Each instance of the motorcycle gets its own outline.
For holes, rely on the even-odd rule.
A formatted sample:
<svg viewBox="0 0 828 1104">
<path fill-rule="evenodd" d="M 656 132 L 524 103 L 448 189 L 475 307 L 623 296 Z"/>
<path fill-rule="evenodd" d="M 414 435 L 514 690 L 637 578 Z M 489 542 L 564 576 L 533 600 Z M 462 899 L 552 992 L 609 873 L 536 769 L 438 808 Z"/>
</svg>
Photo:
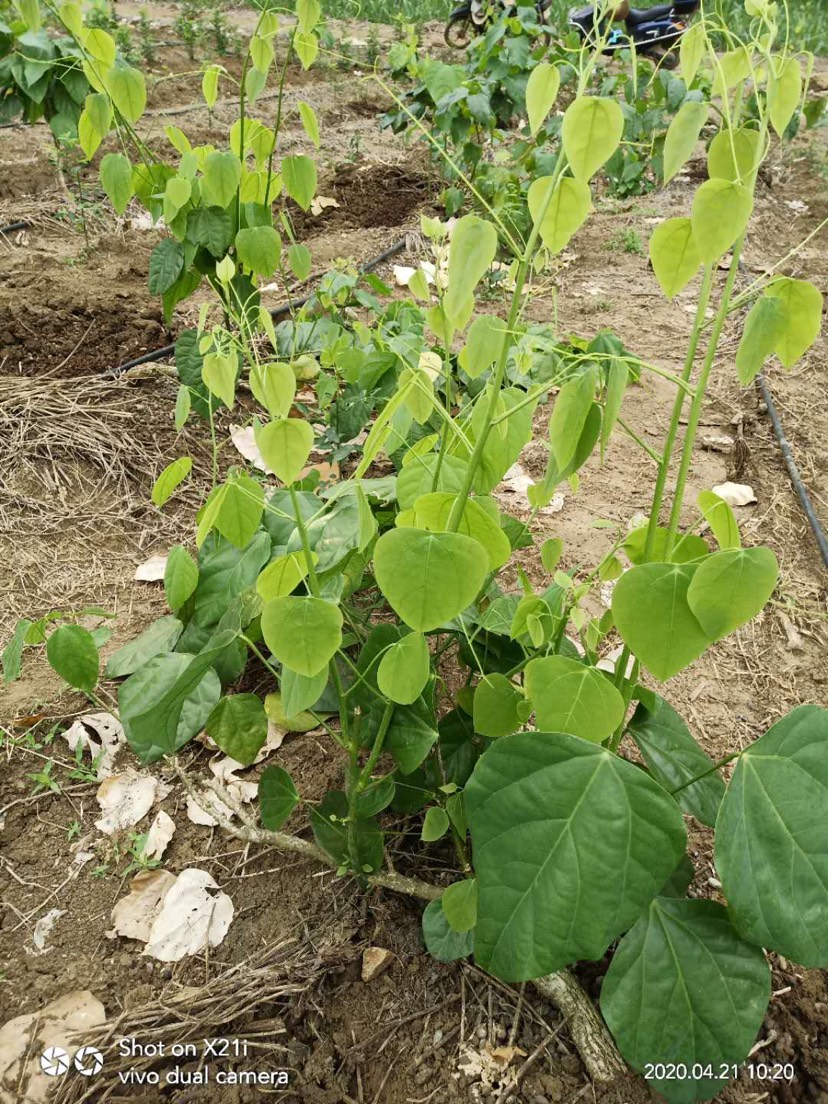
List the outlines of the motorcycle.
<svg viewBox="0 0 828 1104">
<path fill-rule="evenodd" d="M 631 48 L 670 69 L 675 68 L 678 59 L 674 51 L 688 27 L 688 21 L 700 8 L 702 0 L 677 0 L 646 9 L 633 9 L 628 0 L 622 0 L 613 10 L 600 18 L 594 5 L 572 10 L 569 15 L 569 24 L 585 42 L 596 45 L 603 40 L 603 52 L 610 55 Z M 452 11 L 445 28 L 444 39 L 449 46 L 459 48 L 468 44 L 472 34 L 483 34 L 492 21 L 492 6 L 480 0 L 467 0 Z M 539 22 L 548 26 L 552 0 L 538 0 L 536 6 Z M 514 11 L 513 4 L 501 0 L 507 11 Z M 623 24 L 623 28 L 612 24 Z"/>
</svg>

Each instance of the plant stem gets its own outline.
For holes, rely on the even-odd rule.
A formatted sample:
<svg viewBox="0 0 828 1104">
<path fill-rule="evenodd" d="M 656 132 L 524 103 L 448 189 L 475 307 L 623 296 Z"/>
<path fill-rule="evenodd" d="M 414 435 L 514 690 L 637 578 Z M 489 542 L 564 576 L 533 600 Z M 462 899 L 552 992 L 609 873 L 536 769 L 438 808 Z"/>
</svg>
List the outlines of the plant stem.
<svg viewBox="0 0 828 1104">
<path fill-rule="evenodd" d="M 674 796 L 685 789 L 714 773 L 730 762 L 740 757 L 743 752 L 740 750 L 725 757 L 714 764 L 706 771 L 675 788 L 669 791 L 670 795 Z"/>
<path fill-rule="evenodd" d="M 395 704 L 387 701 L 380 723 L 371 752 L 357 780 L 357 787 L 360 792 L 365 789 L 370 780 L 372 772 L 382 752 L 385 740 L 395 709 Z"/>
</svg>

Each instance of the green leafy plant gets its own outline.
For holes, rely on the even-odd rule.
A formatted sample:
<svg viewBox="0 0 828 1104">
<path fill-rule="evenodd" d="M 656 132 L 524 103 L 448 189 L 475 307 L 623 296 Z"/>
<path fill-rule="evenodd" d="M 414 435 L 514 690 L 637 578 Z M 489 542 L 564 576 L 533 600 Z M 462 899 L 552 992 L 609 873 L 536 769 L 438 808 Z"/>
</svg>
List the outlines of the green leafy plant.
<svg viewBox="0 0 828 1104">
<path fill-rule="evenodd" d="M 302 208 L 312 200 L 317 176 L 311 156 L 276 157 L 277 125 L 262 138 L 243 110 L 261 78 L 245 79 L 230 150 L 197 150 L 177 134 L 180 167 L 161 166 L 130 133 L 142 108 L 141 82 L 104 61 L 83 60 L 120 126 L 146 159 L 102 163 L 105 185 L 118 205 L 135 192 L 171 226 L 149 266 L 151 287 L 168 296 L 189 271 L 212 287 L 223 317 L 179 338 L 179 425 L 195 407 L 207 414 L 215 442 L 217 408 L 239 409 L 236 384 L 244 377 L 257 405 L 252 427 L 261 463 L 217 478 L 198 515 L 194 550 L 172 549 L 163 582 L 171 612 L 107 659 L 126 736 L 142 763 L 173 756 L 185 787 L 195 792 L 178 754 L 201 729 L 238 762 L 252 765 L 266 738 L 268 718 L 296 731 L 323 728 L 342 763 L 343 786 L 310 803 L 282 767 L 267 766 L 260 779 L 260 828 L 223 822 L 228 830 L 317 858 L 347 876 L 422 897 L 425 944 L 440 962 L 468 956 L 506 982 L 532 981 L 569 1007 L 571 1031 L 592 1060 L 578 1017 L 592 1014 L 566 966 L 616 950 L 602 988 L 601 1010 L 625 1059 L 672 1102 L 703 1100 L 715 1095 L 750 1051 L 771 996 L 767 949 L 808 966 L 828 966 L 828 869 L 825 855 L 828 711 L 800 706 L 753 743 L 714 764 L 668 699 L 654 690 L 760 613 L 777 585 L 778 565 L 770 549 L 743 545 L 734 514 L 712 490 L 687 503 L 686 487 L 710 375 L 729 315 L 750 303 L 737 359 L 738 377 L 746 386 L 772 356 L 790 369 L 820 330 L 822 296 L 805 280 L 770 275 L 734 295 L 760 161 L 799 107 L 803 80 L 797 59 L 773 49 L 779 32 L 774 7 L 750 0 L 755 30 L 736 63 L 714 53 L 705 23 L 685 39 L 681 66 L 688 87 L 704 66 L 718 97 L 718 130 L 708 149 L 709 178 L 695 192 L 691 215 L 660 223 L 648 244 L 655 277 L 669 299 L 701 275 L 694 324 L 680 376 L 632 357 L 611 334 L 567 343 L 522 318 L 532 285 L 590 217 L 595 178 L 621 147 L 626 117 L 616 97 L 592 94 L 596 56 L 580 54 L 556 150 L 529 170 L 521 234 L 490 204 L 453 222 L 421 221 L 433 257 L 408 277 L 414 302 L 374 311 L 371 324 L 341 308 L 361 290 L 355 277 L 335 272 L 319 290 L 312 318 L 296 316 L 278 330 L 258 302 L 258 284 L 289 264 L 308 275 L 307 257 L 274 204 L 282 189 Z M 536 541 L 538 513 L 597 450 L 603 455 L 615 431 L 628 433 L 654 465 L 649 520 L 633 531 L 610 531 L 599 564 L 569 566 L 562 537 L 547 538 L 539 550 L 545 581 L 535 586 L 513 557 Z M 324 486 L 306 470 L 318 431 L 297 405 L 297 380 L 340 400 L 354 380 L 370 395 L 371 363 L 389 390 L 361 419 L 367 431 L 354 469 Z M 384 812 L 414 818 L 421 842 L 454 847 L 460 877 L 439 887 L 385 869 Z M 528 489 L 531 517 L 521 522 L 504 514 L 493 492 L 533 435 L 533 416 L 554 389 L 557 395 L 545 429 L 546 471 Z M 676 398 L 661 451 L 648 446 L 623 420 L 624 397 L 632 380 L 651 371 L 673 383 Z M 65 624 L 47 637 L 47 658 L 73 685 L 92 694 L 100 672 L 97 651 L 77 625 Z M 685 814 L 715 829 L 717 866 L 726 905 L 690 898 Z M 666 137 L 672 175 L 681 169 L 708 120 L 705 112 L 678 112 Z M 524 89 L 529 129 L 545 128 L 563 79 L 543 69 Z M 479 289 L 502 254 L 509 258 L 509 308 L 481 313 Z M 292 43 L 305 63 L 313 61 L 317 10 L 305 4 Z M 192 468 L 182 457 L 160 476 L 152 500 L 161 508 Z M 266 697 L 232 691 L 250 661 L 260 664 L 272 687 Z M 247 55 L 255 73 L 267 74 L 270 23 L 264 15 Z M 597 617 L 589 598 L 605 581 L 615 581 L 611 609 Z M 69 5 L 72 34 L 86 52 L 94 44 Z M 745 122 L 746 92 L 754 93 L 759 123 Z M 290 820 L 313 833 L 315 844 L 284 829 Z M 204 94 L 214 99 L 219 72 L 209 69 Z M 12 669 L 31 630 L 17 632 Z M 394 351 L 394 370 L 380 370 L 385 348 Z M 320 344 L 296 356 L 304 334 Z"/>
</svg>

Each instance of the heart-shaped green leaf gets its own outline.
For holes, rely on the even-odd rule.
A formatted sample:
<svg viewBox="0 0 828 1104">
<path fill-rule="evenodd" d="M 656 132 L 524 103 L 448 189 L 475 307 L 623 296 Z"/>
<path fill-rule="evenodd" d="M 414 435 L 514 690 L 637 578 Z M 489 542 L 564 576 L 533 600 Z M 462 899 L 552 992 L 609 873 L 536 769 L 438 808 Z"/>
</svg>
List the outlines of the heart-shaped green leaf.
<svg viewBox="0 0 828 1104">
<path fill-rule="evenodd" d="M 591 193 L 587 182 L 570 177 L 560 179 L 551 195 L 549 193 L 554 181 L 554 177 L 540 177 L 530 185 L 527 198 L 530 213 L 534 224 L 538 225 L 541 238 L 545 246 L 554 254 L 564 249 L 572 237 L 588 218 L 592 205 Z"/>
<path fill-rule="evenodd" d="M 575 178 L 587 182 L 600 167 L 608 161 L 620 144 L 624 127 L 624 117 L 621 107 L 614 99 L 591 96 L 580 96 L 570 104 L 565 113 L 562 128 L 563 147 Z"/>
<path fill-rule="evenodd" d="M 420 633 L 412 633 L 404 636 L 398 641 L 390 646 L 381 659 L 377 671 L 377 682 L 380 691 L 393 702 L 404 705 L 412 704 L 419 698 L 428 681 L 430 673 L 430 655 L 426 639 Z"/>
<path fill-rule="evenodd" d="M 268 729 L 268 718 L 261 698 L 255 694 L 235 694 L 221 698 L 208 717 L 205 728 L 207 733 L 225 754 L 244 766 L 249 766 L 254 762 L 267 737 Z"/>
<path fill-rule="evenodd" d="M 778 563 L 773 552 L 769 548 L 760 547 L 716 552 L 699 564 L 687 591 L 687 601 L 691 611 L 710 641 L 720 640 L 753 618 L 763 609 L 774 590 L 778 579 Z"/>
<path fill-rule="evenodd" d="M 292 670 L 307 676 L 313 676 L 325 668 L 341 644 L 342 614 L 337 606 L 316 597 L 284 597 L 271 600 L 265 606 L 261 616 L 261 627 L 267 647 L 279 661 Z"/>
<path fill-rule="evenodd" d="M 684 218 L 673 218 L 662 222 L 656 229 L 650 239 L 649 251 L 654 273 L 663 292 L 669 298 L 673 298 L 684 289 L 697 273 L 702 263 L 702 259 L 696 244 L 690 219 Z"/>
<path fill-rule="evenodd" d="M 308 422 L 298 418 L 282 418 L 257 428 L 255 432 L 255 439 L 267 467 L 285 484 L 289 485 L 298 479 L 313 447 L 314 439 L 313 428 Z"/>
<path fill-rule="evenodd" d="M 259 785 L 260 814 L 263 826 L 270 831 L 278 831 L 287 820 L 300 800 L 300 796 L 290 775 L 281 767 L 274 765 L 267 767 L 263 773 Z"/>
<path fill-rule="evenodd" d="M 621 723 L 625 712 L 624 699 L 612 683 L 597 669 L 563 656 L 555 655 L 532 660 L 526 667 L 525 680 L 526 692 L 534 707 L 537 727 L 546 731 L 564 732 L 598 743 L 610 736 Z"/>
</svg>

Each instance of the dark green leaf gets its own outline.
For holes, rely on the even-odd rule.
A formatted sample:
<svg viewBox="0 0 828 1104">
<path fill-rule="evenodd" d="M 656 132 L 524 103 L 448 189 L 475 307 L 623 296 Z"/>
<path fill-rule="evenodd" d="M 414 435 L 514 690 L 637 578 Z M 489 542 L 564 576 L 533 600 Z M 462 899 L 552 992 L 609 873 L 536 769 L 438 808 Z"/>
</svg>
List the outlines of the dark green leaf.
<svg viewBox="0 0 828 1104">
<path fill-rule="evenodd" d="M 286 770 L 278 766 L 268 766 L 263 773 L 259 785 L 260 814 L 263 826 L 270 831 L 278 831 L 287 820 L 300 800 L 298 792 L 292 779 Z"/>
<path fill-rule="evenodd" d="M 116 651 L 109 657 L 105 671 L 106 677 L 112 679 L 125 677 L 132 674 L 158 654 L 172 651 L 183 630 L 183 623 L 175 616 L 163 616 L 152 623 L 149 628 L 132 641 Z"/>
<path fill-rule="evenodd" d="M 99 656 L 97 647 L 90 632 L 78 625 L 68 624 L 59 627 L 47 638 L 46 649 L 47 659 L 52 667 L 70 686 L 88 692 L 94 691 L 99 676 Z"/>
<path fill-rule="evenodd" d="M 424 911 L 422 920 L 424 941 L 428 951 L 438 962 L 450 962 L 466 958 L 474 951 L 474 931 L 459 933 L 451 928 L 444 914 L 441 900 L 436 900 L 429 903 Z"/>
<path fill-rule="evenodd" d="M 254 763 L 259 752 L 266 740 L 268 731 L 268 720 L 262 700 L 256 694 L 237 694 L 224 697 L 217 703 L 206 722 L 206 731 L 224 753 L 244 767 Z"/>
</svg>

